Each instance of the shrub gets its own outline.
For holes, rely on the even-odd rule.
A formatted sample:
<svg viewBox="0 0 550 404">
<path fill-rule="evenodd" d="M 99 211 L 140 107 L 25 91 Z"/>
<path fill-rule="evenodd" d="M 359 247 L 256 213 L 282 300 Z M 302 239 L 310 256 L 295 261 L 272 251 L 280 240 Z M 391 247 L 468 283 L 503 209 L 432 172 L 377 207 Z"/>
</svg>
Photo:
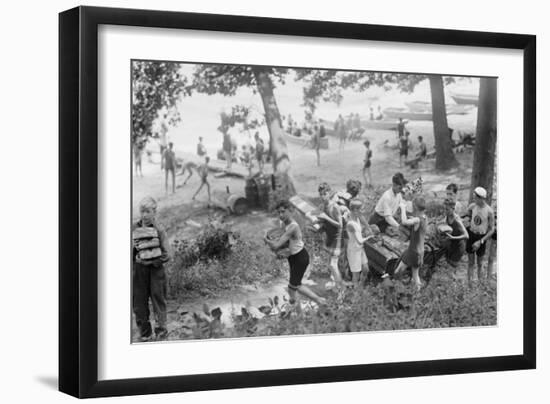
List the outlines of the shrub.
<svg viewBox="0 0 550 404">
<path fill-rule="evenodd" d="M 415 293 L 410 287 L 399 282 L 377 287 L 369 285 L 363 288 L 346 290 L 329 296 L 327 305 L 317 309 L 310 306 L 303 310 L 298 304 L 294 307 L 287 305 L 275 315 L 265 317 L 254 324 L 253 333 L 248 325 L 251 319 L 246 319 L 244 327 L 236 318 L 234 332 L 239 336 L 318 334 L 366 331 L 437 328 L 496 325 L 496 285 L 490 282 L 482 283 L 471 289 L 464 283 L 453 280 L 448 274 L 437 274 L 427 288 Z"/>
<path fill-rule="evenodd" d="M 169 276 L 168 282 L 170 295 L 175 298 L 187 298 L 193 296 L 217 296 L 223 291 L 237 288 L 243 285 L 265 282 L 284 274 L 284 264 L 264 245 L 263 241 L 249 241 L 241 239 L 237 233 L 231 232 L 225 228 L 215 224 L 209 224 L 193 241 L 181 240 L 174 242 L 174 259 L 168 270 Z"/>
</svg>

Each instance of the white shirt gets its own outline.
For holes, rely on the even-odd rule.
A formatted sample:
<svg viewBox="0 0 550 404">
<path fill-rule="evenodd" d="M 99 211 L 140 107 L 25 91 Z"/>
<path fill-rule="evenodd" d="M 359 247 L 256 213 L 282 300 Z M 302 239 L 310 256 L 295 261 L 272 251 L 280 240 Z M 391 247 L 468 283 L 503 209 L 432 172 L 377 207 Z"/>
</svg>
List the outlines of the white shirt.
<svg viewBox="0 0 550 404">
<path fill-rule="evenodd" d="M 401 193 L 395 194 L 391 188 L 386 191 L 382 195 L 377 203 L 375 208 L 375 212 L 384 217 L 389 216 L 393 216 L 397 211 L 402 201 L 402 197 Z"/>
</svg>

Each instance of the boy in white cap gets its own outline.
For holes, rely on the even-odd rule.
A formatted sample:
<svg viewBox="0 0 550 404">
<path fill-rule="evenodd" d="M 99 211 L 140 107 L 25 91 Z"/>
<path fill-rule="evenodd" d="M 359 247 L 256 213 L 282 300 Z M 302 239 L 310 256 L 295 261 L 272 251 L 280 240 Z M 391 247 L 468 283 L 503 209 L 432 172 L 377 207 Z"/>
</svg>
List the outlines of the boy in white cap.
<svg viewBox="0 0 550 404">
<path fill-rule="evenodd" d="M 490 205 L 486 203 L 487 191 L 481 187 L 474 188 L 474 203 L 470 204 L 468 208 L 468 215 L 470 218 L 470 226 L 468 230 L 469 237 L 466 246 L 466 250 L 469 259 L 468 270 L 468 284 L 471 285 L 472 281 L 474 264 L 477 255 L 477 269 L 478 281 L 482 281 L 483 259 L 486 248 L 486 243 L 492 236 L 494 232 L 494 213 Z"/>
</svg>

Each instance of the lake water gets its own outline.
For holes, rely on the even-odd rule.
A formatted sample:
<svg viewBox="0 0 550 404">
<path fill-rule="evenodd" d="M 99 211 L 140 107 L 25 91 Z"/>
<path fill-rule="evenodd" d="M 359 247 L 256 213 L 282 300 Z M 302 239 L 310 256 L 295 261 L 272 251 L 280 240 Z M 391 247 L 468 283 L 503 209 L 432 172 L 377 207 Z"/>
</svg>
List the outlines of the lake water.
<svg viewBox="0 0 550 404">
<path fill-rule="evenodd" d="M 177 106 L 182 119 L 177 125 L 169 128 L 168 137 L 174 144 L 176 151 L 194 153 L 199 136 L 203 137 L 209 155 L 214 156 L 221 147 L 222 135 L 217 129 L 220 123 L 220 111 L 229 111 L 233 105 L 244 105 L 250 107 L 257 118 L 263 115 L 263 106 L 260 95 L 249 88 L 241 88 L 235 96 L 227 97 L 220 95 L 207 95 L 194 93 L 191 97 L 184 98 Z M 369 114 L 369 108 L 373 106 L 375 114 L 379 105 L 383 109 L 389 107 L 405 107 L 405 102 L 418 101 L 431 102 L 429 83 L 427 79 L 418 85 L 413 93 L 409 94 L 394 90 L 387 91 L 377 87 L 371 88 L 361 93 L 343 91 L 344 98 L 340 105 L 320 101 L 317 107 L 316 116 L 328 120 L 335 120 L 339 114 L 345 116 L 350 113 Z M 277 84 L 274 91 L 279 110 L 282 116 L 287 117 L 290 113 L 293 119 L 299 122 L 303 121 L 305 109 L 302 105 L 303 83 L 290 79 L 283 85 Z M 452 102 L 449 92 L 477 94 L 479 90 L 479 79 L 465 79 L 445 87 L 447 104 Z M 475 125 L 475 113 L 478 108 L 474 108 L 472 113 L 465 116 L 449 115 L 449 125 L 468 126 Z M 252 142 L 253 133 L 244 133 L 238 128 L 233 128 L 230 133 L 239 145 Z M 258 130 L 266 142 L 270 138 L 265 125 Z M 415 126 L 432 126 L 431 122 L 420 122 L 414 122 Z M 159 149 L 154 141 L 149 144 L 148 149 L 155 151 Z M 183 71 L 187 74 L 191 71 L 188 65 Z"/>
</svg>

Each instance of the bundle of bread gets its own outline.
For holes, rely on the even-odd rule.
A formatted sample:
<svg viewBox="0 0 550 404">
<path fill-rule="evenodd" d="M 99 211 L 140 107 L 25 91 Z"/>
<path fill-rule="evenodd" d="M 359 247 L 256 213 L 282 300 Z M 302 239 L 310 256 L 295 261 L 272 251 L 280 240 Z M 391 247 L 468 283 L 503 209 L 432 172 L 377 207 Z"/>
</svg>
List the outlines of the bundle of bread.
<svg viewBox="0 0 550 404">
<path fill-rule="evenodd" d="M 276 241 L 285 233 L 285 229 L 281 227 L 276 227 L 267 231 L 266 238 L 271 241 Z M 275 251 L 276 256 L 281 259 L 286 258 L 290 255 L 289 244 L 288 240 L 285 244 Z"/>
</svg>

